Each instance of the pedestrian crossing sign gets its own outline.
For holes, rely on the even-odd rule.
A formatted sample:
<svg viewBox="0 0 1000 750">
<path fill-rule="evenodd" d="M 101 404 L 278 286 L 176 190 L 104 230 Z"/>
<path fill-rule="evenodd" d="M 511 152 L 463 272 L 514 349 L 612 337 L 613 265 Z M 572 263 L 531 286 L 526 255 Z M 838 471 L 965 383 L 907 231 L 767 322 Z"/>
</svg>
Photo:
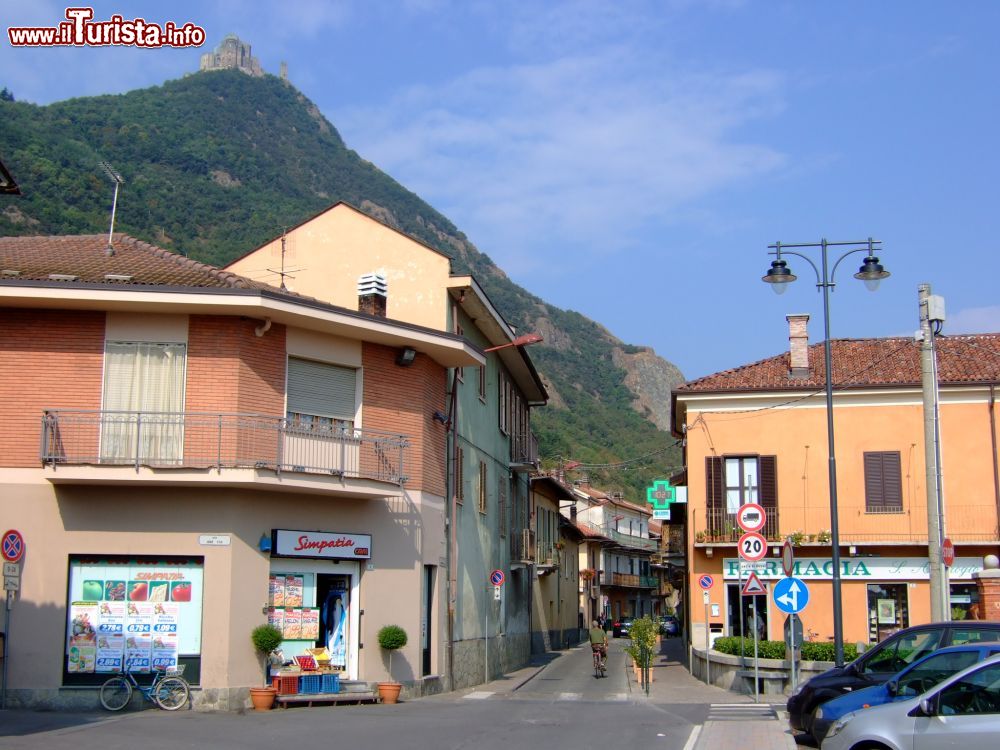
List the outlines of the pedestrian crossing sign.
<svg viewBox="0 0 1000 750">
<path fill-rule="evenodd" d="M 747 580 L 741 592 L 742 596 L 766 596 L 766 590 L 755 572 L 751 571 Z"/>
</svg>

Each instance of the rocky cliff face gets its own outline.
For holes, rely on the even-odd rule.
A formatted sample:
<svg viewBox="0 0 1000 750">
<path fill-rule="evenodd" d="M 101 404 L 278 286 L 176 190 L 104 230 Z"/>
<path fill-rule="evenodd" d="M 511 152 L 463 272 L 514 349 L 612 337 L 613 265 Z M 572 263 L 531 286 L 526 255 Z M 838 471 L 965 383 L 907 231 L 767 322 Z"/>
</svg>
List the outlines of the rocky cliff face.
<svg viewBox="0 0 1000 750">
<path fill-rule="evenodd" d="M 670 411 L 672 390 L 686 381 L 678 367 L 658 356 L 652 348 L 643 348 L 640 352 L 630 353 L 616 347 L 613 351 L 614 363 L 626 371 L 625 385 L 636 394 L 637 398 L 633 406 L 638 412 L 651 421 L 661 430 L 669 432 L 671 427 L 671 415 Z"/>
</svg>

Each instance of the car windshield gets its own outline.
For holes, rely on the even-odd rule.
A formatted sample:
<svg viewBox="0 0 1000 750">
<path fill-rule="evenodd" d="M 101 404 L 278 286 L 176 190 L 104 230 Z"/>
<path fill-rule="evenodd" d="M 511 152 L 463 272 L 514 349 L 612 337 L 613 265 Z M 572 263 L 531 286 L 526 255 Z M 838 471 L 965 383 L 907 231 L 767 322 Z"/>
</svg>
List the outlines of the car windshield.
<svg viewBox="0 0 1000 750">
<path fill-rule="evenodd" d="M 966 651 L 934 654 L 903 671 L 897 679 L 896 696 L 913 696 L 921 694 L 930 689 L 947 677 L 969 666 L 978 661 L 980 652 L 974 650 Z"/>
<path fill-rule="evenodd" d="M 894 673 L 898 672 L 913 662 L 938 648 L 942 638 L 943 630 L 936 629 L 907 634 L 887 643 L 863 663 L 862 670 L 865 674 L 876 673 Z"/>
</svg>

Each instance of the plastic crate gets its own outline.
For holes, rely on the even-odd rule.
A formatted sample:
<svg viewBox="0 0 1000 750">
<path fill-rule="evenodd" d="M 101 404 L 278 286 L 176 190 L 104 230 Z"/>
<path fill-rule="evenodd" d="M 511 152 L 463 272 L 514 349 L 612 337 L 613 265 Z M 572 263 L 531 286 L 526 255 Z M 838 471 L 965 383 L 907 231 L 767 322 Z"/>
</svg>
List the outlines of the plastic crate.
<svg viewBox="0 0 1000 750">
<path fill-rule="evenodd" d="M 340 678 L 339 674 L 331 673 L 321 675 L 322 679 L 322 693 L 340 693 Z"/>
<path fill-rule="evenodd" d="M 279 694 L 287 695 L 298 693 L 298 689 L 299 675 L 279 675 L 273 677 L 272 686 L 276 688 Z"/>
<path fill-rule="evenodd" d="M 299 694 L 318 694 L 322 692 L 322 675 L 316 674 L 301 675 L 299 679 Z"/>
</svg>

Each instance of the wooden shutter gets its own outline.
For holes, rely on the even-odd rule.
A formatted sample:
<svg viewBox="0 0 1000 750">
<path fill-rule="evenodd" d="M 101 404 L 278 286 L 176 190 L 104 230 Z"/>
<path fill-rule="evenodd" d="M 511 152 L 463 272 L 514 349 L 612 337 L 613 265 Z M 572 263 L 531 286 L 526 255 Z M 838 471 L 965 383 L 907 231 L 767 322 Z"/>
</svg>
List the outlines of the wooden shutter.
<svg viewBox="0 0 1000 750">
<path fill-rule="evenodd" d="M 708 510 L 722 510 L 725 506 L 724 464 L 722 458 L 710 456 L 706 458 L 706 501 Z"/>
<path fill-rule="evenodd" d="M 864 452 L 866 510 L 870 512 L 890 512 L 902 510 L 902 494 L 900 453 L 896 451 L 886 451 L 882 452 Z"/>
<path fill-rule="evenodd" d="M 776 456 L 760 456 L 758 465 L 760 492 L 760 501 L 762 506 L 769 510 L 773 510 L 777 508 L 777 483 Z"/>
</svg>

